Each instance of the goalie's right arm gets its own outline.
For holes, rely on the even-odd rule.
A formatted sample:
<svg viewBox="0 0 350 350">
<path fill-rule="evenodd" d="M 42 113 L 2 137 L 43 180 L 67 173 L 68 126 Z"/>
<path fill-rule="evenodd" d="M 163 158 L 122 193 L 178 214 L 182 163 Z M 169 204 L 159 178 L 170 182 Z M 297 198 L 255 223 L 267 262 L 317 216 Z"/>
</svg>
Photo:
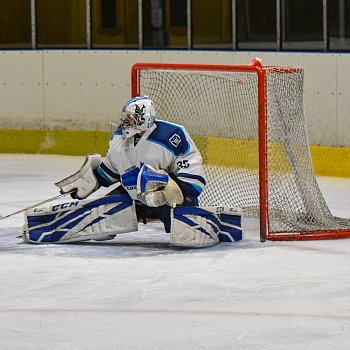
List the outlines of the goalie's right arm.
<svg viewBox="0 0 350 350">
<path fill-rule="evenodd" d="M 105 162 L 109 165 L 107 158 L 103 163 L 100 154 L 91 154 L 87 155 L 84 163 L 80 170 L 74 174 L 54 184 L 60 188 L 62 194 L 70 193 L 73 199 L 84 199 L 97 190 L 100 186 L 107 187 L 119 181 L 120 181 L 120 176 L 112 171 L 106 166 Z"/>
<path fill-rule="evenodd" d="M 102 163 L 102 159 L 100 154 L 91 154 L 87 155 L 84 163 L 80 170 L 74 174 L 54 184 L 60 188 L 62 194 L 70 193 L 73 199 L 83 199 L 87 197 L 92 193 L 98 189 L 100 185 L 93 171 Z"/>
</svg>

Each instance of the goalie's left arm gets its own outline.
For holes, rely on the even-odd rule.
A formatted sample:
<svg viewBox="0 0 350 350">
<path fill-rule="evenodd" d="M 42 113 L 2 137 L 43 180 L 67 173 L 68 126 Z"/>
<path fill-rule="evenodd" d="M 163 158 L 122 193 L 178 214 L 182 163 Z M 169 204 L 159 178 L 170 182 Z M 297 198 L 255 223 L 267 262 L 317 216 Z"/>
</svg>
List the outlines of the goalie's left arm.
<svg viewBox="0 0 350 350">
<path fill-rule="evenodd" d="M 181 189 L 185 198 L 185 205 L 198 205 L 198 197 L 204 190 L 206 183 L 206 178 L 204 170 L 202 156 L 185 128 L 182 128 L 184 140 L 180 141 L 186 146 L 182 147 L 182 151 L 175 155 L 175 157 L 171 165 L 169 173 L 172 174 L 172 177 Z"/>
</svg>

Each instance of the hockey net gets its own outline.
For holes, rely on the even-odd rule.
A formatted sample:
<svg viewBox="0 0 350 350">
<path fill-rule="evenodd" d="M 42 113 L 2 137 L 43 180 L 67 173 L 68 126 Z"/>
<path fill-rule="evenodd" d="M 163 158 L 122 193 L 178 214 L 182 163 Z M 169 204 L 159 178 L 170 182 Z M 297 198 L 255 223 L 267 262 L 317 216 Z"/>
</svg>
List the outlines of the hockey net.
<svg viewBox="0 0 350 350">
<path fill-rule="evenodd" d="M 207 185 L 200 197 L 200 206 L 224 205 L 241 206 L 245 217 L 260 217 L 260 239 L 276 240 L 330 239 L 350 237 L 350 219 L 339 218 L 332 215 L 323 197 L 316 180 L 311 159 L 303 105 L 303 88 L 304 70 L 299 67 L 282 67 L 254 65 L 241 66 L 154 64 L 139 63 L 134 66 L 132 72 L 132 95 L 149 95 L 156 103 L 158 118 L 184 125 L 193 138 L 203 157 L 207 179 Z"/>
</svg>

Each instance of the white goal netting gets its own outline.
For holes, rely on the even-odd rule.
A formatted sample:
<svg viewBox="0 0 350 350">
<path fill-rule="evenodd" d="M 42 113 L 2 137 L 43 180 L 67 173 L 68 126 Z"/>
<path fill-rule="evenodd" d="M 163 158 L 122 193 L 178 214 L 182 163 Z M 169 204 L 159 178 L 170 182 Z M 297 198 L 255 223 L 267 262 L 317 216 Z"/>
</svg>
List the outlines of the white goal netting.
<svg viewBox="0 0 350 350">
<path fill-rule="evenodd" d="M 192 136 L 204 159 L 207 181 L 206 189 L 200 198 L 200 205 L 229 205 L 242 207 L 246 216 L 256 216 L 260 215 L 259 200 L 258 88 L 258 78 L 255 71 L 224 71 L 173 69 L 157 69 L 139 70 L 139 94 L 153 97 L 157 107 L 157 118 L 167 120 L 184 125 Z M 276 67 L 266 67 L 266 95 L 264 99 L 267 119 L 267 189 L 269 228 L 269 234 L 300 234 L 305 231 L 350 230 L 350 220 L 334 217 L 329 210 L 316 181 L 310 155 L 303 103 L 303 69 L 292 70 Z"/>
</svg>

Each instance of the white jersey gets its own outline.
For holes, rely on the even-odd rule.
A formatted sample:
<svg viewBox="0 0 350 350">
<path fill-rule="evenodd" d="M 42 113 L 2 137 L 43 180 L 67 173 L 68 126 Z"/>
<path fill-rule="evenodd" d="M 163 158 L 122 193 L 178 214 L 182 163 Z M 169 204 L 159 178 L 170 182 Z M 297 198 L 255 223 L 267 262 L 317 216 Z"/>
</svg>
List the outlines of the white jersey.
<svg viewBox="0 0 350 350">
<path fill-rule="evenodd" d="M 136 199 L 136 179 L 133 175 L 137 174 L 143 164 L 147 164 L 157 170 L 164 170 L 169 174 L 173 174 L 181 181 L 183 189 L 189 196 L 198 196 L 203 190 L 205 183 L 205 176 L 201 156 L 193 141 L 184 127 L 180 125 L 159 120 L 156 120 L 152 127 L 145 132 L 145 133 L 134 146 L 134 137 L 123 139 L 121 130 L 117 131 L 111 140 L 106 158 L 100 167 L 99 173 L 110 183 L 116 182 L 120 178 L 123 186 L 128 192 L 132 199 Z"/>
</svg>

